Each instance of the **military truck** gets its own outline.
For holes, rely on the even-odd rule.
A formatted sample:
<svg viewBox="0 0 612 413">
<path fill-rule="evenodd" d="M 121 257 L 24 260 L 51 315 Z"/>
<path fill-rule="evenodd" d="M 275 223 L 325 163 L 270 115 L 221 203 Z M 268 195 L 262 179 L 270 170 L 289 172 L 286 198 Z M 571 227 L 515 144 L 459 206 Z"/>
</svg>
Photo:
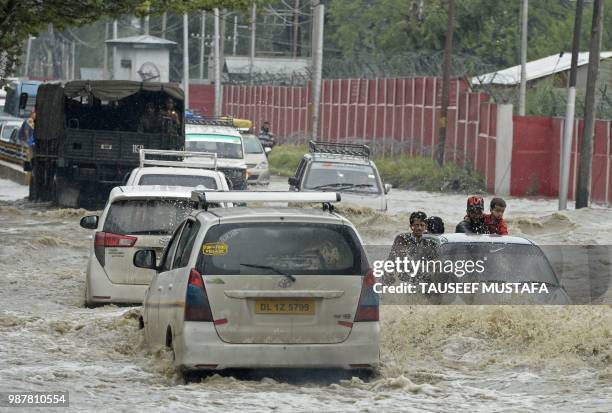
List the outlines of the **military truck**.
<svg viewBox="0 0 612 413">
<path fill-rule="evenodd" d="M 139 149 L 184 150 L 184 93 L 176 84 L 164 83 L 107 80 L 109 81 L 74 81 L 64 84 L 44 84 L 39 87 L 36 102 L 35 142 L 31 150 L 31 159 L 23 168 L 31 171 L 30 200 L 53 201 L 63 207 L 98 207 L 104 204 L 113 186 L 121 185 L 125 178 L 139 163 Z M 142 130 L 143 119 L 147 120 L 148 129 Z"/>
</svg>

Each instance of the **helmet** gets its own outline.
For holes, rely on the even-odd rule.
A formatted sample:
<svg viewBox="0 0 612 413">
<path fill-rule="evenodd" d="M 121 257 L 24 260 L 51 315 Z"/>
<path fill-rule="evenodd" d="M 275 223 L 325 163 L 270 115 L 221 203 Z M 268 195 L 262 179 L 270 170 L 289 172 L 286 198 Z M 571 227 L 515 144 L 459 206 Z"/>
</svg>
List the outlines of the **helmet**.
<svg viewBox="0 0 612 413">
<path fill-rule="evenodd" d="M 467 209 L 468 211 L 472 211 L 477 209 L 484 210 L 484 200 L 482 197 L 476 196 L 472 196 L 468 198 L 467 203 Z"/>
</svg>

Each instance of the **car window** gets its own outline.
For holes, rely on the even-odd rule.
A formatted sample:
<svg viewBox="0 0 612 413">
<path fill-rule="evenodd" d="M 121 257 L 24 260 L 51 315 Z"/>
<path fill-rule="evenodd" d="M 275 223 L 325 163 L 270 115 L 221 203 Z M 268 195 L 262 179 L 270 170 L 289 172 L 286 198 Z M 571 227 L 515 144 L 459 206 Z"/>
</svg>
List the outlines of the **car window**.
<svg viewBox="0 0 612 413">
<path fill-rule="evenodd" d="M 217 189 L 217 184 L 215 178 L 209 176 L 187 175 L 157 174 L 145 174 L 140 179 L 138 185 L 163 185 L 176 186 L 193 187 L 202 186 L 208 189 Z"/>
<path fill-rule="evenodd" d="M 313 162 L 310 167 L 304 179 L 304 189 L 320 189 L 332 184 L 336 188 L 342 187 L 343 191 L 370 193 L 380 193 L 381 189 L 379 185 L 376 173 L 370 165 L 362 164 L 354 164 L 331 162 Z"/>
<path fill-rule="evenodd" d="M 160 272 L 165 272 L 170 270 L 173 259 L 180 237 L 183 227 L 182 225 L 177 228 L 165 249 L 164 254 L 162 260 L 160 264 Z"/>
<path fill-rule="evenodd" d="M 185 147 L 187 151 L 205 152 L 216 153 L 219 158 L 240 159 L 244 158 L 242 143 L 241 137 L 220 135 L 198 134 L 187 134 L 186 138 Z"/>
<path fill-rule="evenodd" d="M 177 225 L 181 223 L 189 214 L 195 205 L 192 201 L 180 199 L 127 199 L 113 202 L 106 217 L 102 231 L 120 234 L 167 235 L 171 234 Z"/>
<path fill-rule="evenodd" d="M 174 256 L 172 269 L 183 267 L 187 265 L 192 251 L 193 245 L 197 236 L 200 224 L 190 218 L 185 224 Z"/>
<path fill-rule="evenodd" d="M 345 225 L 306 223 L 268 223 L 219 224 L 209 229 L 203 242 L 198 260 L 198 267 L 203 274 L 225 275 L 230 274 L 245 274 L 249 275 L 274 274 L 270 269 L 258 268 L 256 266 L 273 266 L 277 269 L 295 275 L 351 275 L 364 274 L 367 270 L 367 260 L 354 231 Z"/>
</svg>

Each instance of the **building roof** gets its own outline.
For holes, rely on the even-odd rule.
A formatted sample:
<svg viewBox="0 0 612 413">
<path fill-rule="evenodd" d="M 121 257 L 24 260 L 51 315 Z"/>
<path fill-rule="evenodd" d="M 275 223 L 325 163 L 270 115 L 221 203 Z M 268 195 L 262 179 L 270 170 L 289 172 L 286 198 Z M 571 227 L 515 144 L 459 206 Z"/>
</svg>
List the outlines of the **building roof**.
<svg viewBox="0 0 612 413">
<path fill-rule="evenodd" d="M 256 73 L 277 74 L 281 74 L 285 75 L 294 73 L 297 74 L 307 74 L 310 63 L 310 59 L 302 58 L 268 57 L 256 57 L 254 61 L 253 71 Z M 240 74 L 249 75 L 249 57 L 245 56 L 225 56 L 225 72 L 232 74 Z"/>
<path fill-rule="evenodd" d="M 572 52 L 564 52 L 561 57 L 557 54 L 526 63 L 527 82 L 533 80 L 548 76 L 556 73 L 563 72 L 570 69 Z M 472 80 L 472 85 L 494 84 L 511 86 L 520 84 L 520 78 L 521 66 L 518 65 L 501 70 L 473 77 Z M 589 58 L 589 52 L 580 52 L 578 58 L 578 67 L 588 64 Z M 612 51 L 599 53 L 601 61 L 612 57 Z"/>
<path fill-rule="evenodd" d="M 114 39 L 106 40 L 106 43 L 110 45 L 125 45 L 123 44 L 139 45 L 140 47 L 159 48 L 163 48 L 169 46 L 173 46 L 177 44 L 176 42 L 161 38 L 149 35 L 137 35 L 139 36 L 134 36 Z"/>
</svg>

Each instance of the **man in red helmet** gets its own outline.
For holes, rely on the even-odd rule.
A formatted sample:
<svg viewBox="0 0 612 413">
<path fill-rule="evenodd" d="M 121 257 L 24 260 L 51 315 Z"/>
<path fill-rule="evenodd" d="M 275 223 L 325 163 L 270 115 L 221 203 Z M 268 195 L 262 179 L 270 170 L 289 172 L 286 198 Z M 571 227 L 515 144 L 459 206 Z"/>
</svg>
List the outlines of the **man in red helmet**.
<svg viewBox="0 0 612 413">
<path fill-rule="evenodd" d="M 456 233 L 477 234 L 488 234 L 489 231 L 483 218 L 484 204 L 484 198 L 477 196 L 470 196 L 467 201 L 467 214 L 462 222 L 456 225 Z"/>
</svg>

